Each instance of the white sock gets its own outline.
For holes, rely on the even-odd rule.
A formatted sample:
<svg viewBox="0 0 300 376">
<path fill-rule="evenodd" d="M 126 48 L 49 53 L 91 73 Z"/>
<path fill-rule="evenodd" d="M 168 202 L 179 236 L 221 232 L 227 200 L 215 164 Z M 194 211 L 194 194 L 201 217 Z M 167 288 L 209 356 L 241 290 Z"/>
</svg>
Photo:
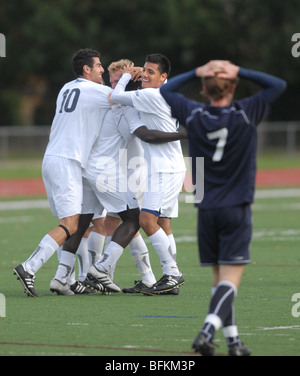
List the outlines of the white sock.
<svg viewBox="0 0 300 376">
<path fill-rule="evenodd" d="M 75 267 L 75 264 L 73 268 L 73 269 L 67 279 L 67 283 L 71 286 L 72 285 L 76 282 Z"/>
<path fill-rule="evenodd" d="M 141 276 L 143 282 L 147 285 L 152 286 L 156 281 L 155 277 L 152 271 L 149 255 L 148 249 L 141 235 L 139 235 L 131 240 L 130 244 L 129 244 L 131 255 L 136 265 Z"/>
<path fill-rule="evenodd" d="M 57 253 L 58 261 L 60 260 L 60 257 L 63 246 L 61 246 L 57 249 Z"/>
<path fill-rule="evenodd" d="M 104 246 L 105 240 L 105 236 L 102 235 L 93 231 L 91 231 L 88 238 L 88 246 L 89 260 L 90 266 L 96 263 L 100 258 L 101 257 Z"/>
<path fill-rule="evenodd" d="M 176 261 L 177 249 L 175 239 L 173 235 L 173 234 L 169 235 L 168 236 L 168 237 L 171 247 L 172 256 L 175 261 Z"/>
<path fill-rule="evenodd" d="M 149 237 L 150 240 L 160 259 L 161 265 L 163 270 L 163 274 L 176 276 L 180 275 L 177 265 L 172 256 L 170 243 L 168 237 L 161 227 L 157 232 Z"/>
<path fill-rule="evenodd" d="M 55 240 L 48 234 L 46 234 L 39 244 L 35 251 L 33 253 L 25 262 L 25 270 L 29 273 L 33 275 L 43 266 L 59 247 L 59 246 Z"/>
<path fill-rule="evenodd" d="M 54 278 L 58 280 L 63 283 L 66 283 L 68 279 L 72 272 L 73 272 L 76 260 L 75 254 L 72 253 L 64 250 L 62 250 L 57 271 Z"/>
<path fill-rule="evenodd" d="M 77 250 L 78 266 L 78 281 L 83 282 L 86 278 L 87 273 L 90 267 L 91 266 L 89 261 L 88 244 L 88 238 L 87 238 L 82 237 L 81 241 Z"/>
<path fill-rule="evenodd" d="M 107 273 L 114 269 L 115 265 L 116 265 L 124 250 L 124 248 L 120 246 L 120 245 L 113 241 L 110 241 L 109 245 L 106 247 L 104 253 L 100 259 L 95 265 L 95 267 L 99 270 Z"/>
</svg>

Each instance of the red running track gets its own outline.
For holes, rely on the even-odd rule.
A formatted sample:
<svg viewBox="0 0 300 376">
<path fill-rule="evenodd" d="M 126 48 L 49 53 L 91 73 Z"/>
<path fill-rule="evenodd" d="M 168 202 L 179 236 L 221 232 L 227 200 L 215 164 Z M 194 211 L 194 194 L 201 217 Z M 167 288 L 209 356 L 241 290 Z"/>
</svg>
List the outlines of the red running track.
<svg viewBox="0 0 300 376">
<path fill-rule="evenodd" d="M 31 179 L 22 179 L 0 180 L 0 198 L 16 197 L 29 196 L 46 196 L 45 188 L 43 182 L 41 178 L 33 178 Z M 274 170 L 260 170 L 257 172 L 256 183 L 256 188 L 300 187 L 300 168 L 292 168 L 294 169 Z"/>
</svg>

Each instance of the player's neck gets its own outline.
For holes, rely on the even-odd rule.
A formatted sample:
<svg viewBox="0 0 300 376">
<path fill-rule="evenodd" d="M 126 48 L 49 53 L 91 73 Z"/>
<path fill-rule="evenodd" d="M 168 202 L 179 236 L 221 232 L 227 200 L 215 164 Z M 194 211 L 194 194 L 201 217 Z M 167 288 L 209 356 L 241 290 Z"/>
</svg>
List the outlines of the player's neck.
<svg viewBox="0 0 300 376">
<path fill-rule="evenodd" d="M 211 101 L 211 106 L 218 107 L 222 107 L 229 106 L 231 104 L 233 97 L 230 95 L 228 95 L 220 99 L 214 100 L 213 98 Z"/>
</svg>

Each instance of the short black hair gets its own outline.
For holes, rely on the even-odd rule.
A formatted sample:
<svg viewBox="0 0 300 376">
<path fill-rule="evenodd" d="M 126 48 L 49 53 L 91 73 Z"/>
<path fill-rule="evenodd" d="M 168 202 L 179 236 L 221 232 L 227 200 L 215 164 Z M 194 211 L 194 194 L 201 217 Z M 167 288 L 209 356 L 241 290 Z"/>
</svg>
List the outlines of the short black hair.
<svg viewBox="0 0 300 376">
<path fill-rule="evenodd" d="M 136 81 L 130 80 L 126 86 L 125 91 L 129 91 L 138 90 L 142 88 L 142 84 L 140 80 L 138 81 Z"/>
<path fill-rule="evenodd" d="M 83 75 L 83 65 L 87 65 L 92 68 L 94 63 L 93 58 L 98 56 L 100 60 L 100 52 L 97 51 L 89 48 L 84 48 L 86 49 L 81 49 L 74 54 L 72 58 L 72 67 L 76 77 Z"/>
<path fill-rule="evenodd" d="M 171 64 L 168 58 L 162 54 L 160 53 L 154 53 L 146 56 L 146 58 L 145 62 L 155 63 L 158 64 L 158 68 L 161 74 L 166 73 L 169 75 L 171 70 Z"/>
</svg>

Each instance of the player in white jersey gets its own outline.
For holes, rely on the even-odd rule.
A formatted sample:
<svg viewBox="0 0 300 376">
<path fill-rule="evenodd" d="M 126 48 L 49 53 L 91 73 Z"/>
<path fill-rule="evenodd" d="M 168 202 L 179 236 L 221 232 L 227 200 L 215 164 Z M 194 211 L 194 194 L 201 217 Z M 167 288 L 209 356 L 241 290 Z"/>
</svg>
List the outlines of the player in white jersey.
<svg viewBox="0 0 300 376">
<path fill-rule="evenodd" d="M 112 89 L 101 84 L 104 70 L 101 64 L 99 52 L 89 49 L 84 49 L 79 51 L 73 56 L 72 63 L 74 72 L 77 78 L 63 86 L 57 98 L 56 111 L 51 130 L 49 141 L 43 161 L 42 174 L 53 215 L 59 217 L 59 225 L 46 234 L 32 255 L 24 262 L 16 267 L 14 271 L 29 296 L 38 296 L 34 288 L 35 274 L 60 246 L 64 244 L 60 259 L 60 263 L 54 279 L 51 281 L 50 288 L 58 293 L 74 295 L 68 284 L 63 285 L 60 281 L 63 275 L 71 271 L 65 266 L 75 259 L 74 254 L 84 233 L 88 227 L 93 216 L 93 211 L 82 213 L 83 195 L 82 168 L 86 167 L 91 148 L 98 135 L 104 118 L 110 107 L 107 95 Z"/>
<path fill-rule="evenodd" d="M 128 244 L 132 242 L 132 238 L 139 229 L 129 225 L 131 219 L 134 225 L 139 222 L 139 207 L 137 199 L 133 191 L 128 183 L 128 178 L 127 151 L 128 143 L 133 137 L 130 133 L 130 126 L 136 128 L 145 127 L 143 123 L 135 110 L 131 107 L 117 105 L 113 105 L 112 110 L 107 113 L 104 124 L 99 135 L 98 139 L 93 148 L 86 168 L 84 174 L 91 186 L 99 203 L 98 211 L 105 208 L 109 214 L 118 213 L 122 220 L 122 224 L 117 223 L 117 227 L 102 257 L 90 270 L 87 277 L 86 284 L 91 287 L 97 287 L 98 282 L 116 292 L 121 290 L 112 280 L 111 275 L 119 258 Z M 139 234 L 135 241 L 139 238 L 139 245 L 145 250 L 143 258 L 143 262 L 140 262 L 140 252 L 134 255 L 137 266 L 141 276 L 145 278 L 144 282 L 151 286 L 155 283 L 155 278 L 152 272 L 148 255 L 148 250 Z M 178 139 L 183 136 L 176 132 L 166 134 L 158 131 L 148 131 L 152 134 L 153 142 L 156 137 L 161 143 L 161 138 Z M 128 122 L 124 121 L 126 114 Z M 96 201 L 93 207 L 96 207 Z"/>
<path fill-rule="evenodd" d="M 163 271 L 163 276 L 151 289 L 145 289 L 143 293 L 154 295 L 174 289 L 184 283 L 184 279 L 178 268 L 174 255 L 176 254 L 176 246 L 171 229 L 171 217 L 178 217 L 178 196 L 182 187 L 186 170 L 180 143 L 180 141 L 161 144 L 143 143 L 144 150 L 148 168 L 148 186 L 144 196 L 140 217 L 140 224 L 148 236 L 160 259 Z M 123 74 L 111 96 L 113 102 L 131 106 L 137 110 L 148 129 L 174 133 L 177 129 L 176 121 L 172 118 L 170 108 L 161 95 L 159 89 L 166 79 L 170 70 L 169 60 L 161 54 L 147 55 L 142 74 L 142 90 L 137 91 L 125 92 L 125 87 L 132 76 L 127 73 Z M 139 136 L 139 130 L 131 128 L 131 132 Z"/>
</svg>

